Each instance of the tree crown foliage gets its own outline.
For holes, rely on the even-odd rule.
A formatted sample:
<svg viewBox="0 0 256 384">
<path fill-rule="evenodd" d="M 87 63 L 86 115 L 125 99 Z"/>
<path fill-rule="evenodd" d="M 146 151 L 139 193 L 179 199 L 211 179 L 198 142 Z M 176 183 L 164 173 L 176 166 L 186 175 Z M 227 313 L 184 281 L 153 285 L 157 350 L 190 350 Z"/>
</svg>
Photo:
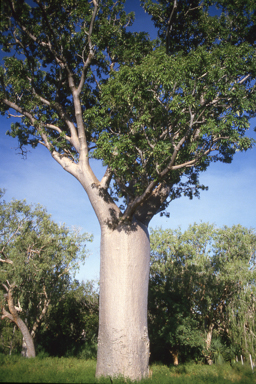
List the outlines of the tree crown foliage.
<svg viewBox="0 0 256 384">
<path fill-rule="evenodd" d="M 158 1 L 144 0 L 140 3 L 151 16 L 159 33 L 159 39 L 152 43 L 146 33 L 131 33 L 128 28 L 134 20 L 134 13 L 126 14 L 123 0 L 114 1 L 110 0 L 92 1 L 82 0 L 46 1 L 36 0 L 32 2 L 9 0 L 2 5 L 2 16 L 0 24 L 2 49 L 8 53 L 0 70 L 0 104 L 2 113 L 11 116 L 13 108 L 20 115 L 20 122 L 12 123 L 9 135 L 18 137 L 22 150 L 28 145 L 36 146 L 41 143 L 63 167 L 79 179 L 82 171 L 91 175 L 89 157 L 102 160 L 108 169 L 100 182 L 94 174 L 93 180 L 105 201 L 111 202 L 116 215 L 130 221 L 134 215 L 147 225 L 154 214 L 165 209 L 169 202 L 183 193 L 191 198 L 206 187 L 199 184 L 199 173 L 207 168 L 211 161 L 230 162 L 235 152 L 253 147 L 253 140 L 245 136 L 251 117 L 255 116 L 256 105 L 255 94 L 255 10 L 252 0 L 243 0 L 231 4 L 227 1 Z M 212 11 L 217 9 L 217 13 L 213 16 Z"/>
<path fill-rule="evenodd" d="M 63 225 L 59 225 L 52 221 L 49 214 L 40 206 L 32 207 L 24 201 L 13 200 L 8 204 L 3 199 L 0 203 L 0 261 L 1 305 L 5 304 L 4 295 L 7 289 L 11 287 L 13 299 L 18 302 L 22 310 L 21 317 L 26 316 L 28 321 L 28 325 L 31 333 L 34 324 L 39 324 L 46 312 L 50 303 L 54 305 L 69 288 L 79 264 L 84 262 L 87 255 L 86 243 L 92 240 L 92 236 L 86 233 L 81 234 L 77 229 L 71 230 Z"/>
<path fill-rule="evenodd" d="M 50 305 L 46 317 L 41 325 L 40 329 L 37 336 L 37 347 L 52 356 L 76 356 L 85 359 L 95 358 L 97 353 L 97 336 L 99 317 L 99 294 L 95 282 L 90 281 L 79 283 L 76 279 L 68 288 L 65 293 L 56 305 Z"/>
<path fill-rule="evenodd" d="M 161 354 L 161 348 L 165 351 L 175 348 L 185 358 L 187 353 L 194 356 L 199 355 L 207 356 L 210 352 L 210 346 L 207 347 L 206 339 L 209 329 L 222 340 L 223 344 L 231 346 L 236 353 L 251 353 L 254 357 L 256 341 L 255 335 L 256 261 L 256 235 L 254 230 L 237 225 L 230 227 L 217 228 L 213 225 L 206 223 L 189 225 L 186 231 L 157 228 L 151 231 L 151 271 L 149 289 L 149 330 L 151 337 L 153 351 Z"/>
</svg>

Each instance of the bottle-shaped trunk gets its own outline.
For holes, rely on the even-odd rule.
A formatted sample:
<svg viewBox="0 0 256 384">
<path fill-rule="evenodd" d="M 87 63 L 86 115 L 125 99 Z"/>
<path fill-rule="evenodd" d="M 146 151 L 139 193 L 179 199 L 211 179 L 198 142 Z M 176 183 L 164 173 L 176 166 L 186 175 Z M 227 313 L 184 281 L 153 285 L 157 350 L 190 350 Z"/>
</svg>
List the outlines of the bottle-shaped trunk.
<svg viewBox="0 0 256 384">
<path fill-rule="evenodd" d="M 134 221 L 131 226 L 123 225 L 113 231 L 105 225 L 102 229 L 101 252 L 100 287 L 99 329 L 96 377 L 102 376 L 115 377 L 120 375 L 133 380 L 139 380 L 148 376 L 149 348 L 147 321 L 147 307 L 150 255 L 149 235 L 146 227 Z"/>
</svg>

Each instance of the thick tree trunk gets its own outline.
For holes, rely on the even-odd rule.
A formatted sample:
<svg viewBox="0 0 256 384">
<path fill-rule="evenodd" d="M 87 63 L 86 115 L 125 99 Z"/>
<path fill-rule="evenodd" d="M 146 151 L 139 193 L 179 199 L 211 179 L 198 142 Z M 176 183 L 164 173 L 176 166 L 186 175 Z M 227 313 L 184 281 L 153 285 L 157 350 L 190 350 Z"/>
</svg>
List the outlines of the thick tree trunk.
<svg viewBox="0 0 256 384">
<path fill-rule="evenodd" d="M 102 226 L 101 253 L 100 286 L 99 326 L 98 343 L 98 350 L 96 376 L 114 377 L 121 376 L 134 380 L 139 380 L 148 376 L 149 350 L 149 344 L 147 322 L 147 308 L 150 254 L 149 234 L 146 227 L 141 224 L 134 222 L 131 226 L 123 225 L 112 231 L 107 225 Z"/>
</svg>

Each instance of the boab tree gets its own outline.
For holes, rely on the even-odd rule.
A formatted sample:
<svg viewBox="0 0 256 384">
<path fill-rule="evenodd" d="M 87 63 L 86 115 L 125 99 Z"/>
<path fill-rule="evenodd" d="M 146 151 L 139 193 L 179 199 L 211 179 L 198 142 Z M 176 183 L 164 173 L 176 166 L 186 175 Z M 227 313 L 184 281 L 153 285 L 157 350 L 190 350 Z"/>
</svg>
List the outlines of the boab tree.
<svg viewBox="0 0 256 384">
<path fill-rule="evenodd" d="M 98 344 L 97 376 L 110 376 L 123 375 L 132 379 L 139 379 L 148 375 L 149 344 L 147 326 L 147 297 L 149 273 L 150 250 L 147 226 L 153 216 L 166 208 L 170 201 L 184 193 L 190 197 L 199 193 L 200 187 L 197 176 L 213 161 L 230 162 L 236 150 L 246 150 L 252 146 L 252 140 L 245 136 L 249 118 L 254 116 L 255 106 L 254 78 L 255 74 L 255 17 L 253 1 L 236 2 L 234 6 L 227 1 L 142 1 L 143 8 L 151 14 L 161 38 L 152 45 L 145 33 L 130 33 L 127 29 L 133 21 L 133 15 L 124 13 L 124 0 L 103 0 L 25 1 L 9 0 L 2 4 L 1 39 L 3 49 L 9 53 L 1 70 L 1 86 L 0 101 L 2 113 L 20 115 L 21 122 L 13 124 L 9 134 L 18 138 L 22 149 L 27 145 L 35 147 L 39 144 L 47 148 L 53 158 L 82 184 L 89 198 L 101 226 L 100 312 Z M 98 180 L 91 167 L 90 156 L 102 160 L 107 169 L 102 179 Z M 209 12 L 211 5 L 219 6 L 219 16 L 212 16 Z"/>
<path fill-rule="evenodd" d="M 14 200 L 9 203 L 0 201 L 0 261 L 1 305 L 2 319 L 8 319 L 15 323 L 23 335 L 25 353 L 26 357 L 35 357 L 34 339 L 36 339 L 38 328 L 45 319 L 50 305 L 55 306 L 70 286 L 72 276 L 79 266 L 79 262 L 83 262 L 86 255 L 85 242 L 91 240 L 91 236 L 68 230 L 65 226 L 59 226 L 50 219 L 50 217 L 42 207 L 38 206 L 34 208 L 21 201 Z"/>
</svg>

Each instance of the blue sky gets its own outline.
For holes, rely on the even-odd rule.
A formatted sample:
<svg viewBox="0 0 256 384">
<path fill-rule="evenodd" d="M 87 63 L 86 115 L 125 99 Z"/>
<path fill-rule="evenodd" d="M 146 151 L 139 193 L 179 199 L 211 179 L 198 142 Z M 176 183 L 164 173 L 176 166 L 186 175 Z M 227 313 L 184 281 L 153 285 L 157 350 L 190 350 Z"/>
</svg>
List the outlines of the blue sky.
<svg viewBox="0 0 256 384">
<path fill-rule="evenodd" d="M 62 169 L 52 158 L 45 148 L 30 149 L 26 161 L 14 150 L 17 145 L 17 140 L 4 135 L 10 125 L 10 121 L 0 115 L 0 188 L 6 188 L 5 200 L 9 202 L 12 198 L 25 200 L 29 203 L 34 204 L 39 203 L 45 207 L 56 223 L 66 223 L 68 227 L 76 226 L 94 235 L 94 242 L 88 245 L 91 254 L 77 276 L 78 280 L 99 279 L 100 251 L 100 228 L 96 216 L 82 187 L 76 179 Z M 201 193 L 200 199 L 189 200 L 186 196 L 172 202 L 167 210 L 170 214 L 170 218 L 157 216 L 150 222 L 150 227 L 175 228 L 180 226 L 183 231 L 190 224 L 204 222 L 214 223 L 218 226 L 240 224 L 247 227 L 256 228 L 256 206 L 255 202 L 256 190 L 256 148 L 244 153 L 237 153 L 232 163 L 228 164 L 215 163 L 210 165 L 207 171 L 201 174 L 200 182 L 209 186 L 209 190 Z M 127 10 L 130 11 L 136 8 L 137 20 L 132 29 L 139 31 L 147 30 L 153 38 L 155 34 L 149 19 L 142 9 L 137 9 L 138 0 L 128 0 Z M 99 178 L 103 173 L 103 169 L 100 162 L 94 160 L 92 166 Z M 256 133 L 252 130 L 256 125 L 256 119 L 252 119 L 251 128 L 248 134 L 256 139 Z"/>
</svg>

